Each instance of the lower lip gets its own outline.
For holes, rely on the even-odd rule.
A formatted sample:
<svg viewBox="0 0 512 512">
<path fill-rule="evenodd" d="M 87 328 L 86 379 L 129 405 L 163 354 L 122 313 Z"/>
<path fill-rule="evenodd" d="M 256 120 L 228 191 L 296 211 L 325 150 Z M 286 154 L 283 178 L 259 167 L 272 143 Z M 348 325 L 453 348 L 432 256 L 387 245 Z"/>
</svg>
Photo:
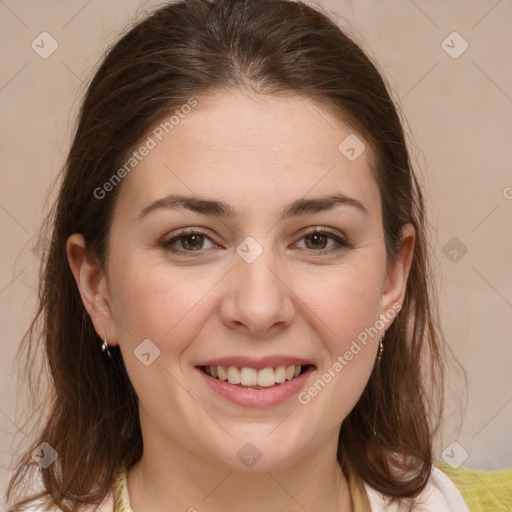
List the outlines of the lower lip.
<svg viewBox="0 0 512 512">
<path fill-rule="evenodd" d="M 297 394 L 304 385 L 306 381 L 314 370 L 313 366 L 309 366 L 304 373 L 293 379 L 276 386 L 265 389 L 250 389 L 231 384 L 226 381 L 221 381 L 208 375 L 201 368 L 196 368 L 213 391 L 226 398 L 237 405 L 252 407 L 267 407 L 279 404 L 284 401 Z"/>
</svg>

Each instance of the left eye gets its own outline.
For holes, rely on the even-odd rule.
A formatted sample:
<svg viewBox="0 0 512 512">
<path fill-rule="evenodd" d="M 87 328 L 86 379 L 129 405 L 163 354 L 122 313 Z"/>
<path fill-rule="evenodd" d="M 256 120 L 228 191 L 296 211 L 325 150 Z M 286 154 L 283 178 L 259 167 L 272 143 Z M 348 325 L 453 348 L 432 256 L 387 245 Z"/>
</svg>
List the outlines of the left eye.
<svg viewBox="0 0 512 512">
<path fill-rule="evenodd" d="M 328 250 L 329 250 L 333 247 L 327 248 L 325 247 L 329 239 L 333 241 L 338 244 L 342 246 L 348 246 L 348 244 L 340 237 L 333 233 L 329 231 L 323 230 L 318 230 L 310 232 L 304 235 L 301 239 L 306 241 L 306 248 L 314 250 L 318 252 Z"/>
</svg>

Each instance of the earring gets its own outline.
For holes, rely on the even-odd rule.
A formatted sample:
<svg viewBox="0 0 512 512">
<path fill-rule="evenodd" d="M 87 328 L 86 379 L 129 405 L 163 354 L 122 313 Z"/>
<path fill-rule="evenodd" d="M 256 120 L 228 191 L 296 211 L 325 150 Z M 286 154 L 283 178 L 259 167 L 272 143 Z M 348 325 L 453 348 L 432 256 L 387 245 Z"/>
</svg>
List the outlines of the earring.
<svg viewBox="0 0 512 512">
<path fill-rule="evenodd" d="M 383 351 L 383 342 L 385 335 L 385 331 L 384 334 L 379 340 L 378 354 L 377 357 L 379 364 L 381 360 L 381 359 Z M 377 436 L 376 427 L 375 429 L 376 420 L 376 416 L 377 412 L 375 408 L 374 414 L 373 429 L 373 436 L 375 437 Z M 379 372 L 380 370 L 380 363 L 377 371 Z"/>
<path fill-rule="evenodd" d="M 379 341 L 378 356 L 378 360 L 380 363 L 382 355 L 383 351 L 383 341 L 385 336 L 385 332 L 383 336 Z"/>
<path fill-rule="evenodd" d="M 386 335 L 386 331 L 384 331 L 384 333 L 379 341 L 379 349 L 378 353 L 377 358 L 379 360 L 379 364 L 382 357 L 382 352 L 384 352 L 384 344 L 383 342 Z"/>
<path fill-rule="evenodd" d="M 105 352 L 105 350 L 110 358 L 111 358 L 111 355 L 108 348 L 107 339 L 106 335 L 105 333 L 105 337 L 101 347 L 103 352 Z"/>
</svg>

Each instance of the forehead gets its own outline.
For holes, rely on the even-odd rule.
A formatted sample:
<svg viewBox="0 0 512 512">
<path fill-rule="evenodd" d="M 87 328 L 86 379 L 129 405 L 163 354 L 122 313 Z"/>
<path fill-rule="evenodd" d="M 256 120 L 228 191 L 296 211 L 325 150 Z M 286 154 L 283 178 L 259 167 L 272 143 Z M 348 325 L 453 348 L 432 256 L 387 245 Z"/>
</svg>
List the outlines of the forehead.
<svg viewBox="0 0 512 512">
<path fill-rule="evenodd" d="M 307 98 L 295 95 L 281 96 L 260 95 L 238 90 L 226 90 L 196 97 L 197 105 L 186 114 L 174 118 L 171 126 L 168 115 L 147 134 L 155 145 L 138 163 L 123 181 L 119 202 L 126 207 L 142 209 L 147 202 L 175 191 L 192 195 L 211 196 L 220 199 L 225 195 L 242 206 L 257 197 L 268 202 L 284 202 L 288 196 L 293 199 L 310 195 L 340 192 L 373 202 L 377 199 L 378 190 L 371 171 L 372 153 L 369 144 L 347 124 L 332 112 Z M 346 140 L 359 154 L 356 159 L 346 157 Z"/>
</svg>

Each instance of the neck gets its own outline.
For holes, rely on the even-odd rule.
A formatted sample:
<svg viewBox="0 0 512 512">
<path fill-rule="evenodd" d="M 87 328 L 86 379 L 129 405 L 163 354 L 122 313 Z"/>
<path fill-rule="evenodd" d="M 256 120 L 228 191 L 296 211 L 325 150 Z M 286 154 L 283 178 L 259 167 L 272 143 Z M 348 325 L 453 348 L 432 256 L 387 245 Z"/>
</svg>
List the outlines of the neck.
<svg viewBox="0 0 512 512">
<path fill-rule="evenodd" d="M 204 510 L 211 512 L 223 512 L 235 510 L 242 512 L 254 512 L 264 510 L 278 510 L 282 512 L 296 512 L 306 510 L 310 512 L 353 512 L 348 482 L 335 458 L 327 455 L 334 453 L 330 443 L 317 449 L 285 466 L 274 468 L 239 470 L 207 457 L 198 457 L 196 453 L 191 453 L 179 443 L 167 442 L 167 450 L 162 450 L 161 442 L 145 443 L 143 456 L 128 472 L 127 478 L 129 494 L 133 512 L 141 512 L 148 510 L 155 512 L 196 512 Z"/>
</svg>

